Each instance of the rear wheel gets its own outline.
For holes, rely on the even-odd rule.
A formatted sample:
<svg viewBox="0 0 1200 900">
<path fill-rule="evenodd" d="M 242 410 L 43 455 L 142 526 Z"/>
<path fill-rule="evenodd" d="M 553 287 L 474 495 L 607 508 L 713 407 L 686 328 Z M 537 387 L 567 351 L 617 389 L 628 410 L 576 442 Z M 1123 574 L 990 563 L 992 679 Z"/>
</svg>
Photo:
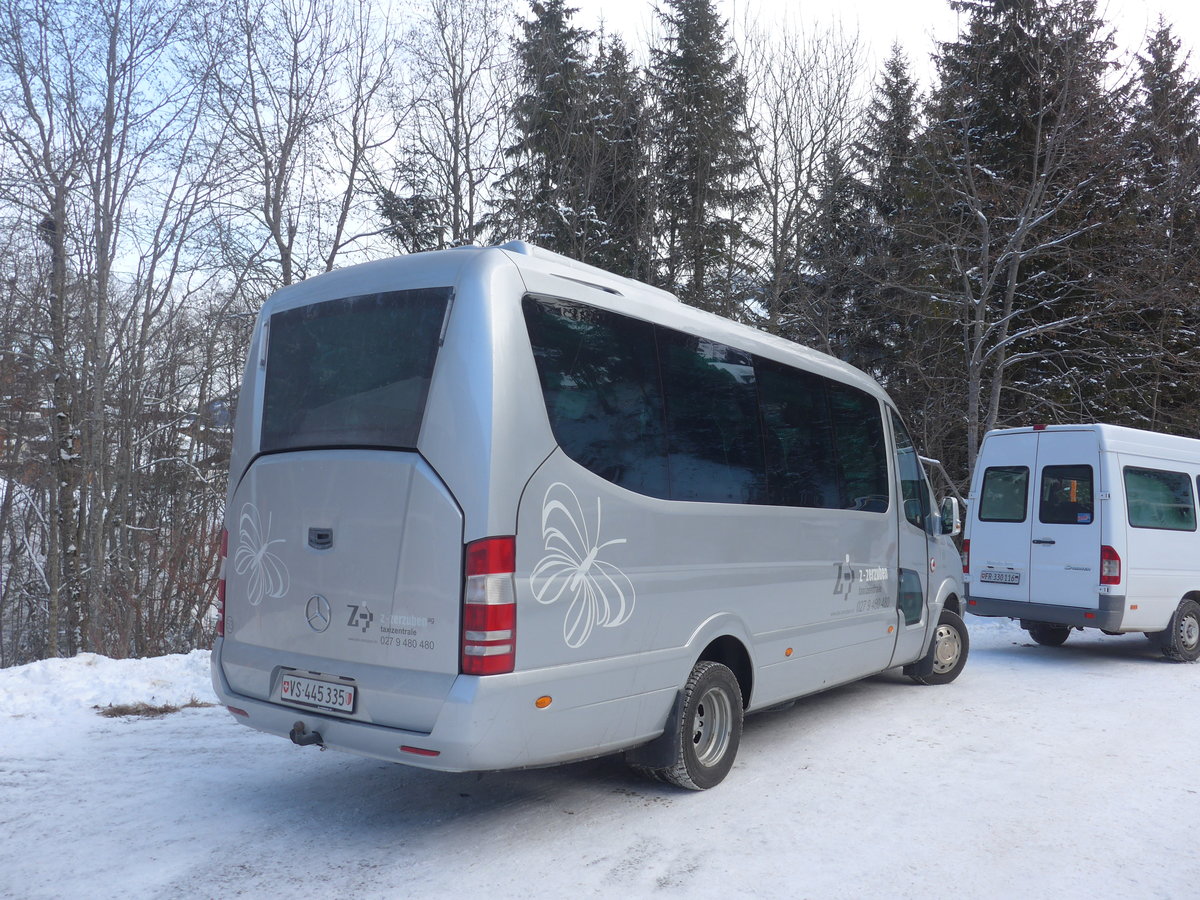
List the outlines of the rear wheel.
<svg viewBox="0 0 1200 900">
<path fill-rule="evenodd" d="M 741 689 L 732 671 L 724 665 L 710 661 L 700 661 L 694 667 L 684 688 L 683 703 L 675 738 L 675 759 L 673 765 L 644 771 L 664 781 L 686 789 L 703 790 L 719 784 L 730 771 L 739 746 L 743 720 Z"/>
<path fill-rule="evenodd" d="M 1033 640 L 1040 645 L 1049 646 L 1060 646 L 1064 644 L 1070 635 L 1071 630 L 1070 626 L 1042 623 L 1031 623 L 1028 628 L 1028 632 Z"/>
<path fill-rule="evenodd" d="M 930 685 L 950 683 L 957 678 L 965 665 L 969 651 L 969 636 L 965 625 L 960 616 L 948 609 L 943 609 L 930 648 L 922 665 L 916 666 L 917 670 L 929 669 L 932 662 L 931 670 L 924 674 L 910 673 L 910 677 L 918 683 Z"/>
<path fill-rule="evenodd" d="M 1182 600 L 1171 618 L 1168 628 L 1161 636 L 1161 648 L 1164 655 L 1170 659 L 1182 662 L 1192 662 L 1200 658 L 1200 605 L 1189 599 Z"/>
</svg>

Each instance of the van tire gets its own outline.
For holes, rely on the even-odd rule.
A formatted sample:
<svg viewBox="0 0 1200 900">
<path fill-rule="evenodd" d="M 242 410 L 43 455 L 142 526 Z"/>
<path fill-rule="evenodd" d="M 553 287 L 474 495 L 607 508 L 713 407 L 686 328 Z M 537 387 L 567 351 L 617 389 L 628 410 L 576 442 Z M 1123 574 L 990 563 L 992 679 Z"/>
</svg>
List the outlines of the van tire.
<svg viewBox="0 0 1200 900">
<path fill-rule="evenodd" d="M 1190 599 L 1184 599 L 1178 606 L 1172 616 L 1167 630 L 1162 633 L 1161 648 L 1164 655 L 1169 659 L 1180 662 L 1193 662 L 1200 658 L 1200 605 Z"/>
<path fill-rule="evenodd" d="M 940 616 L 933 640 L 924 660 L 911 671 L 905 670 L 914 682 L 927 685 L 948 684 L 956 679 L 965 665 L 969 652 L 969 635 L 963 619 L 951 610 L 943 609 Z"/>
<path fill-rule="evenodd" d="M 1039 623 L 1030 623 L 1027 630 L 1031 638 L 1039 645 L 1055 647 L 1063 645 L 1067 640 L 1072 630 L 1071 626 L 1037 622 Z"/>
<path fill-rule="evenodd" d="M 704 790 L 718 785 L 730 771 L 739 746 L 743 722 L 742 693 L 736 677 L 728 667 L 712 661 L 702 660 L 695 665 L 683 689 L 681 713 L 678 720 L 674 742 L 674 761 L 670 766 L 654 769 L 637 766 L 642 773 L 682 788 L 693 790 Z"/>
</svg>

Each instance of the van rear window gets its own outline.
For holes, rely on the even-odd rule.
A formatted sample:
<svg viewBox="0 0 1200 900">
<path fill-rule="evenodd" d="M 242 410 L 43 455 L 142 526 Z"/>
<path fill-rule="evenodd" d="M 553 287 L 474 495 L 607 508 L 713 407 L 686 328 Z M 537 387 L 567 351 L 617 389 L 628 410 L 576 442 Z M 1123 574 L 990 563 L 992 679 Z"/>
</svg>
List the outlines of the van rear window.
<svg viewBox="0 0 1200 900">
<path fill-rule="evenodd" d="M 1039 521 L 1044 524 L 1089 525 L 1094 522 L 1093 487 L 1093 471 L 1090 465 L 1049 465 L 1042 468 L 1039 510 Z"/>
<path fill-rule="evenodd" d="M 1028 468 L 1023 466 L 999 466 L 986 468 L 984 476 L 978 514 L 980 521 L 1017 523 L 1025 521 L 1027 513 L 1027 500 L 1029 473 Z"/>
<path fill-rule="evenodd" d="M 451 291 L 449 287 L 370 294 L 322 302 L 277 313 L 270 318 L 260 448 L 263 452 L 329 446 L 357 446 L 415 448 Z"/>
</svg>

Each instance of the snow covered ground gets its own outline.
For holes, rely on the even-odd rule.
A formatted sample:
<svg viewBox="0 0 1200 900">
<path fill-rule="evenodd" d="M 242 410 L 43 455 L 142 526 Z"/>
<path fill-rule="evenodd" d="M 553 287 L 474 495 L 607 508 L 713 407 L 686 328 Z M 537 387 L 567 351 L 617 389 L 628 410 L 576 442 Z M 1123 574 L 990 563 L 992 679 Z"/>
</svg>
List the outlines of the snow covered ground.
<svg viewBox="0 0 1200 900">
<path fill-rule="evenodd" d="M 99 717 L 93 706 L 140 701 L 156 704 L 212 699 L 206 653 L 121 662 L 88 655 L 0 671 L 0 896 L 8 898 L 197 897 L 672 897 L 1196 897 L 1200 887 L 1197 823 L 1200 819 L 1200 665 L 1169 664 L 1142 637 L 1075 633 L 1063 648 L 1039 648 L 1011 622 L 969 618 L 973 654 L 961 679 L 946 687 L 919 687 L 891 673 L 801 701 L 791 709 L 750 717 L 734 771 L 716 790 L 694 794 L 639 780 L 614 757 L 542 771 L 450 776 L 304 747 L 252 732 L 219 707 L 188 709 L 157 719 Z"/>
</svg>

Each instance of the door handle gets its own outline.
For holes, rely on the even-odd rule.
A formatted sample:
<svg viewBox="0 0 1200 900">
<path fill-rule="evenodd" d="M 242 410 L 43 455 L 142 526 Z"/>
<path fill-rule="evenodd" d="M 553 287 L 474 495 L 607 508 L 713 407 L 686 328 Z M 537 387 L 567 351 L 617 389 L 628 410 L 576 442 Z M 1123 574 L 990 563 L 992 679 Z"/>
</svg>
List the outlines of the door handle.
<svg viewBox="0 0 1200 900">
<path fill-rule="evenodd" d="M 1033 539 L 1031 543 L 1042 545 L 1053 545 L 1057 542 L 1052 539 Z"/>
</svg>

